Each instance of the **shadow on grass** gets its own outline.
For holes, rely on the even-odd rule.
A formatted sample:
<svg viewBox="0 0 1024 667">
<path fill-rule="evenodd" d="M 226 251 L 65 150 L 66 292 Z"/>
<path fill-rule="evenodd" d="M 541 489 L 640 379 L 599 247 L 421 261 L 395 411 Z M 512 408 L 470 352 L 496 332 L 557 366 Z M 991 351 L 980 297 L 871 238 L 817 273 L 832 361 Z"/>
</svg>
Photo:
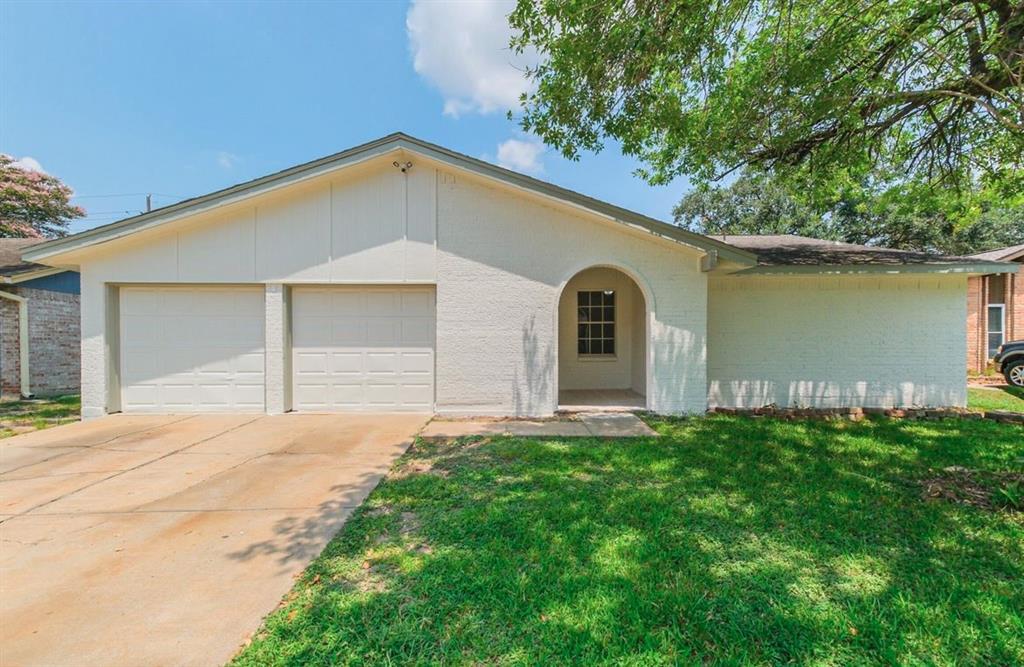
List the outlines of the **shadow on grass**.
<svg viewBox="0 0 1024 667">
<path fill-rule="evenodd" d="M 792 422 L 721 418 L 653 422 L 662 438 L 621 440 L 500 438 L 493 440 L 417 445 L 332 542 L 237 662 L 241 664 L 323 664 L 357 662 L 582 663 L 796 662 L 834 664 L 881 662 L 1020 664 L 1024 659 L 1024 526 L 1017 517 L 921 499 L 919 481 L 929 470 L 958 465 L 987 470 L 1003 469 L 1021 452 L 1023 429 L 986 422 Z"/>
</svg>

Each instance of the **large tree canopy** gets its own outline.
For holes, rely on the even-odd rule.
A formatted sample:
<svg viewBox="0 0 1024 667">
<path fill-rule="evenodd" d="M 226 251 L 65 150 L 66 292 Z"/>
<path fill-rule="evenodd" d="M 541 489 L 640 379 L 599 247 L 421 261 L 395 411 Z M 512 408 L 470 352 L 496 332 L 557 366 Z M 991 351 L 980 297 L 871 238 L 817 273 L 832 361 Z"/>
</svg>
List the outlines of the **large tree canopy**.
<svg viewBox="0 0 1024 667">
<path fill-rule="evenodd" d="M 968 254 L 1024 242 L 1024 191 L 1013 195 L 990 186 L 968 191 L 939 190 L 912 183 L 884 187 L 855 184 L 845 187 L 834 200 L 823 206 L 815 204 L 805 191 L 788 182 L 758 172 L 746 172 L 728 187 L 697 189 L 686 196 L 674 210 L 676 223 L 703 234 L 792 234 L 895 248 L 957 254 Z"/>
<path fill-rule="evenodd" d="M 572 159 L 582 150 L 601 150 L 605 136 L 620 140 L 624 153 L 638 157 L 647 165 L 641 172 L 650 182 L 663 183 L 683 173 L 705 183 L 746 164 L 777 173 L 797 172 L 817 192 L 874 170 L 927 183 L 966 183 L 980 174 L 1007 173 L 1021 167 L 1024 156 L 1024 5 L 1020 0 L 826 0 L 807 2 L 771 0 L 520 0 L 509 21 L 516 32 L 513 48 L 536 47 L 541 63 L 528 71 L 536 90 L 524 97 L 523 126 Z"/>
<path fill-rule="evenodd" d="M 85 215 L 84 209 L 69 203 L 73 191 L 58 179 L 47 174 L 18 167 L 9 155 L 0 154 L 0 237 L 58 237 L 67 235 L 69 221 Z"/>
</svg>

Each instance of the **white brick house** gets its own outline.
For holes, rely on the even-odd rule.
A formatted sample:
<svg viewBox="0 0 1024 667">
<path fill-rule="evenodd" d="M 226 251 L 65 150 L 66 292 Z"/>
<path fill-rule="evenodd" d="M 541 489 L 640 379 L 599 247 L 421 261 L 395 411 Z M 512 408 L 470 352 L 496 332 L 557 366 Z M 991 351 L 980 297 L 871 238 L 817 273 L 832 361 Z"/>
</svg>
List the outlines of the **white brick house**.
<svg viewBox="0 0 1024 667">
<path fill-rule="evenodd" d="M 796 237 L 723 239 L 707 238 L 398 133 L 347 151 L 224 190 L 33 248 L 24 254 L 28 260 L 82 272 L 82 393 L 85 418 L 116 412 L 412 410 L 451 414 L 548 415 L 563 401 L 619 400 L 663 413 L 698 413 L 713 405 L 962 405 L 965 400 L 965 344 L 962 332 L 968 275 L 1014 270 L 1005 264 L 836 245 Z"/>
</svg>

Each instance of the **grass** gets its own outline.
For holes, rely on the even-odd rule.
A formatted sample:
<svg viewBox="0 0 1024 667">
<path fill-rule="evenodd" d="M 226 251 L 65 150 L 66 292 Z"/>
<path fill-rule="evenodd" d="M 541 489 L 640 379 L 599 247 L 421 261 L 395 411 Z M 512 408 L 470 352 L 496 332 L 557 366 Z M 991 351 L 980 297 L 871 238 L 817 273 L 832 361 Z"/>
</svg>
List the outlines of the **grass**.
<svg viewBox="0 0 1024 667">
<path fill-rule="evenodd" d="M 71 422 L 79 420 L 80 410 L 80 398 L 76 394 L 48 399 L 40 399 L 9 401 L 0 402 L 0 438 Z"/>
<path fill-rule="evenodd" d="M 650 421 L 663 437 L 631 440 L 502 438 L 415 444 L 307 571 L 234 665 L 423 664 L 815 664 L 1024 664 L 1024 514 L 923 499 L 922 481 L 953 465 L 988 473 L 1012 469 L 1024 451 L 1024 429 L 986 421 L 791 422 L 723 417 Z"/>
<path fill-rule="evenodd" d="M 977 410 L 1001 410 L 1017 412 L 1024 412 L 1024 389 L 1010 386 L 989 388 L 968 388 L 968 407 Z"/>
</svg>

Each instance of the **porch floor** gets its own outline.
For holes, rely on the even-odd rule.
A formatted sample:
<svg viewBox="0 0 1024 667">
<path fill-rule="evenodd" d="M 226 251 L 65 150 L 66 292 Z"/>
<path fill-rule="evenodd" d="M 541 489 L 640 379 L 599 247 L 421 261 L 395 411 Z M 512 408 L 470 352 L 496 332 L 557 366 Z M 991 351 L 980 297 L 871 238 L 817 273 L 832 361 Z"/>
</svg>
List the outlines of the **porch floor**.
<svg viewBox="0 0 1024 667">
<path fill-rule="evenodd" d="M 598 390 L 565 390 L 559 392 L 559 400 L 558 411 L 563 412 L 627 412 L 641 410 L 646 407 L 646 400 L 644 396 L 634 391 L 626 389 L 600 389 Z"/>
</svg>

